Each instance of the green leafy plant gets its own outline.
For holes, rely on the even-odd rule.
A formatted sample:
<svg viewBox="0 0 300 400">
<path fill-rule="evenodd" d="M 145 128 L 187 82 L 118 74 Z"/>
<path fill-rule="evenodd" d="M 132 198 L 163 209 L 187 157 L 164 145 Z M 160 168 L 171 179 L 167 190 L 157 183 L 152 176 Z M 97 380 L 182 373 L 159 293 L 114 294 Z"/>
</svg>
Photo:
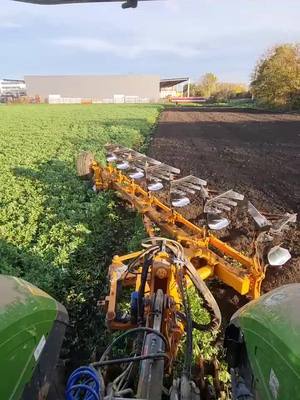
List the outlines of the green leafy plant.
<svg viewBox="0 0 300 400">
<path fill-rule="evenodd" d="M 106 192 L 96 195 L 88 185 L 76 177 L 75 158 L 81 150 L 91 150 L 99 161 L 104 161 L 103 145 L 108 142 L 116 142 L 130 147 L 139 148 L 149 136 L 161 109 L 158 105 L 90 105 L 18 105 L 0 107 L 0 273 L 18 276 L 40 287 L 66 306 L 71 320 L 64 349 L 76 364 L 88 360 L 95 347 L 105 345 L 107 341 L 103 318 L 96 303 L 105 295 L 107 270 L 113 254 L 121 254 L 136 243 L 135 237 L 139 230 L 135 214 L 126 210 L 113 193 Z"/>
</svg>

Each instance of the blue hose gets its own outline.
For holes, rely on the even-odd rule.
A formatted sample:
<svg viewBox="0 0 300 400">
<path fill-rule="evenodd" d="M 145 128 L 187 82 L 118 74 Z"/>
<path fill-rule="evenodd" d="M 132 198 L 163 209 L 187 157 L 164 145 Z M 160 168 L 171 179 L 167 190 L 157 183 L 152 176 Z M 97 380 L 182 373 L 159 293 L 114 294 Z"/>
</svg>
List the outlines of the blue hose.
<svg viewBox="0 0 300 400">
<path fill-rule="evenodd" d="M 68 380 L 66 388 L 66 400 L 102 400 L 101 389 L 101 383 L 99 375 L 95 369 L 87 366 L 85 366 L 77 369 L 71 374 Z"/>
</svg>

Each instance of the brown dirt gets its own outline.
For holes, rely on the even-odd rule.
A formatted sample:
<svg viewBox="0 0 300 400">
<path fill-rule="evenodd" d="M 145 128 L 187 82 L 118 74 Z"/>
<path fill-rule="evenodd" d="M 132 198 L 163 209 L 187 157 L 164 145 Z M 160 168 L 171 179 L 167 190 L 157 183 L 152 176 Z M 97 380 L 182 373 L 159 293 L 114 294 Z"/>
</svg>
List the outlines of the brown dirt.
<svg viewBox="0 0 300 400">
<path fill-rule="evenodd" d="M 233 189 L 245 195 L 260 210 L 267 213 L 299 212 L 300 188 L 300 115 L 263 112 L 254 110 L 206 108 L 193 108 L 183 107 L 164 111 L 150 146 L 149 155 L 168 164 L 179 167 L 184 175 L 192 174 L 207 180 L 211 189 L 222 190 Z M 291 282 L 300 282 L 300 238 L 299 229 L 294 228 L 285 235 L 284 246 L 290 249 L 293 259 L 281 268 L 269 267 L 263 287 L 264 292 L 283 284 Z M 247 244 L 249 228 L 239 227 L 240 238 L 233 243 L 238 247 L 243 244 Z M 233 311 L 243 303 L 243 299 L 238 298 L 232 293 L 226 292 L 229 296 Z M 224 287 L 214 289 L 216 298 L 224 299 Z"/>
</svg>

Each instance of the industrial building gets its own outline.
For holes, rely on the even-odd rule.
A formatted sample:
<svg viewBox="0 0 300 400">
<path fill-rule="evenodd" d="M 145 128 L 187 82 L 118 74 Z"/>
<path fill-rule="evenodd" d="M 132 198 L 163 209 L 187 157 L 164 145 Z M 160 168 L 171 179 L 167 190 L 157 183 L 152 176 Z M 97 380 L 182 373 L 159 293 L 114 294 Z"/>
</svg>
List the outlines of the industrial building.
<svg viewBox="0 0 300 400">
<path fill-rule="evenodd" d="M 87 75 L 79 76 L 65 75 L 67 76 L 25 76 L 25 80 L 27 89 L 27 96 L 32 97 L 39 96 L 42 102 L 47 101 L 57 103 L 73 103 L 85 101 L 111 103 L 130 103 L 155 102 L 159 100 L 160 96 L 160 77 L 157 75 Z"/>
<path fill-rule="evenodd" d="M 155 102 L 168 97 L 182 95 L 182 84 L 190 79 L 188 78 L 182 78 L 162 79 L 157 75 L 66 75 L 64 76 L 25 76 L 27 95 L 31 98 L 39 98 L 41 102 L 48 102 L 51 104 L 76 103 L 89 102 L 98 103 L 142 103 Z"/>
</svg>

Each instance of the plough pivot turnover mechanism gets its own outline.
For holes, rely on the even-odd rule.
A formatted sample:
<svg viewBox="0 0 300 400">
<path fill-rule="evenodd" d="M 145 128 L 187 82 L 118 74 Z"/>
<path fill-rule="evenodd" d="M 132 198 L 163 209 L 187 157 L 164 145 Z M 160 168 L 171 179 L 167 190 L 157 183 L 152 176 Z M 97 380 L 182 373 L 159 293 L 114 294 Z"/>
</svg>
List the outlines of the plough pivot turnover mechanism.
<svg viewBox="0 0 300 400">
<path fill-rule="evenodd" d="M 173 400 L 180 399 L 220 398 L 223 390 L 218 378 L 218 362 L 213 360 L 208 364 L 200 355 L 193 355 L 193 334 L 195 330 L 217 332 L 221 322 L 220 309 L 204 281 L 216 278 L 250 299 L 256 299 L 260 296 L 261 286 L 267 265 L 282 265 L 291 257 L 288 251 L 279 245 L 289 224 L 296 221 L 296 214 L 265 215 L 257 210 L 253 204 L 241 194 L 231 189 L 221 194 L 209 189 L 205 180 L 192 175 L 180 176 L 180 170 L 131 149 L 110 143 L 106 148 L 106 165 L 100 165 L 88 151 L 81 153 L 77 161 L 78 176 L 91 179 L 96 193 L 111 188 L 127 203 L 142 215 L 149 237 L 136 252 L 122 256 L 115 256 L 109 269 L 109 292 L 102 304 L 106 312 L 106 321 L 108 329 L 124 331 L 114 339 L 99 361 L 92 365 L 101 372 L 103 398 L 112 399 L 123 398 L 154 399 L 169 398 Z M 247 226 L 253 224 L 253 229 L 249 229 L 249 246 L 245 249 L 235 248 L 228 244 L 231 230 L 235 225 L 242 226 L 243 219 L 247 220 Z M 191 311 L 195 295 L 207 314 L 202 323 L 195 321 Z M 118 341 L 124 348 L 130 344 L 130 352 L 117 359 L 110 354 Z M 124 293 L 129 295 L 130 307 L 125 312 L 120 305 L 120 298 Z M 212 379 L 205 379 L 208 370 Z"/>
</svg>

